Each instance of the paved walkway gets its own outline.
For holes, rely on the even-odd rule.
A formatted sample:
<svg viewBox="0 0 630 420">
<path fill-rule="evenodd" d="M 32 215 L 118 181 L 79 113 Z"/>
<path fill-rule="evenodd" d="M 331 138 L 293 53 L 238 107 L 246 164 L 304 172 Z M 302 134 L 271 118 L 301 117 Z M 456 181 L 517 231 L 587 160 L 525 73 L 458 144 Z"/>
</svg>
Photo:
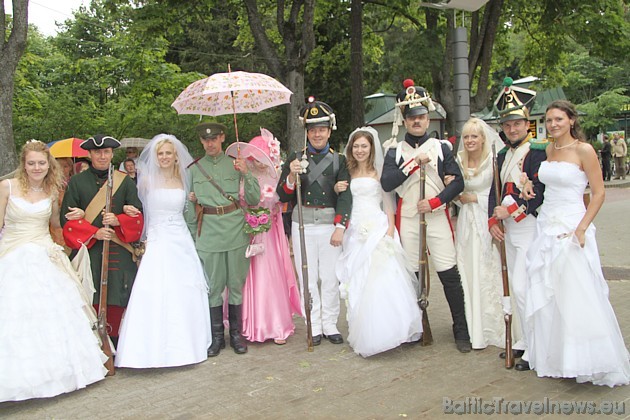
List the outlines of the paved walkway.
<svg viewBox="0 0 630 420">
<path fill-rule="evenodd" d="M 49 399 L 0 404 L 0 417 L 17 419 L 142 418 L 244 418 L 248 419 L 339 418 L 358 419 L 433 418 L 459 418 L 444 412 L 444 399 L 469 401 L 471 411 L 496 398 L 503 399 L 502 413 L 507 409 L 517 410 L 516 401 L 534 402 L 559 410 L 561 400 L 573 405 L 588 400 L 600 406 L 602 401 L 611 401 L 618 414 L 592 416 L 571 414 L 562 418 L 630 418 L 630 387 L 610 388 L 577 383 L 568 379 L 537 378 L 535 373 L 506 370 L 497 355 L 501 349 L 492 348 L 461 355 L 455 348 L 450 331 L 450 318 L 440 285 L 434 274 L 429 314 L 435 342 L 432 346 L 407 345 L 367 359 L 356 356 L 347 345 L 333 345 L 325 341 L 311 353 L 306 352 L 304 327 L 298 318 L 296 334 L 283 347 L 270 343 L 250 345 L 248 355 L 236 355 L 228 348 L 217 357 L 195 366 L 179 368 L 143 370 L 119 369 L 116 375 L 82 390 Z M 611 301 L 618 317 L 627 345 L 630 341 L 630 261 L 628 252 L 630 189 L 607 190 L 607 200 L 596 221 L 603 266 L 621 273 L 622 280 L 609 280 Z M 462 404 L 450 403 L 446 400 L 446 408 L 452 411 L 464 408 Z M 340 328 L 345 337 L 348 328 L 341 315 Z M 551 416 L 529 414 L 518 418 L 547 418 Z M 489 418 L 505 418 L 506 414 L 495 414 Z"/>
</svg>

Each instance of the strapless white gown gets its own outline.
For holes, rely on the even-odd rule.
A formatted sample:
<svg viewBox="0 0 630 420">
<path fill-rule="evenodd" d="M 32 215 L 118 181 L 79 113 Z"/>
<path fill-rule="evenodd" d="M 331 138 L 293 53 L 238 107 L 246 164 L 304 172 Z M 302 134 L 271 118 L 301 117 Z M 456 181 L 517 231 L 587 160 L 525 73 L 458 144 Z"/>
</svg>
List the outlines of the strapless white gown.
<svg viewBox="0 0 630 420">
<path fill-rule="evenodd" d="M 422 316 L 417 302 L 414 284 L 417 280 L 407 261 L 397 233 L 395 239 L 387 235 L 388 223 L 387 215 L 381 210 L 382 190 L 379 182 L 372 178 L 356 178 L 351 181 L 350 186 L 353 202 L 350 224 L 344 236 L 343 253 L 336 265 L 337 275 L 341 283 L 340 288 L 342 297 L 346 298 L 348 324 L 349 328 L 348 342 L 356 353 L 366 357 L 394 348 L 405 342 L 418 340 L 422 332 Z"/>
<path fill-rule="evenodd" d="M 583 193 L 587 184 L 587 176 L 577 165 L 567 162 L 544 161 L 540 167 L 539 178 L 545 185 L 544 201 L 537 219 L 537 232 L 527 255 L 529 284 L 526 311 L 526 330 L 529 346 L 528 352 L 530 365 L 540 376 L 576 378 L 577 382 L 591 382 L 597 385 L 615 386 L 628 384 L 630 380 L 629 356 L 612 307 L 608 299 L 609 290 L 602 272 L 595 236 L 595 228 L 592 224 L 586 231 L 585 247 L 581 248 L 572 233 L 584 215 Z"/>
<path fill-rule="evenodd" d="M 207 349 L 211 343 L 208 291 L 205 275 L 191 236 L 183 217 L 183 210 L 186 197 L 183 189 L 156 189 L 148 194 L 147 203 L 143 203 L 144 209 L 148 214 L 148 224 L 146 251 L 142 259 L 122 324 L 115 363 L 117 367 L 148 368 L 187 365 L 201 362 L 207 359 Z"/>
</svg>

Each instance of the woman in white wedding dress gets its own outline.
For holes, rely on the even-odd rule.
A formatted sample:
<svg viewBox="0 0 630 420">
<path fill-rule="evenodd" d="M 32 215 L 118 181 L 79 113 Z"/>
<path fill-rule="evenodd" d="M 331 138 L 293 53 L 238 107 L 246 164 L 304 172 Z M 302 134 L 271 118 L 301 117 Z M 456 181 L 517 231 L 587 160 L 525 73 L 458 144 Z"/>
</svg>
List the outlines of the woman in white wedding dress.
<svg viewBox="0 0 630 420">
<path fill-rule="evenodd" d="M 363 127 L 351 133 L 346 150 L 346 155 L 351 179 L 349 187 L 346 181 L 336 184 L 335 191 L 343 191 L 350 187 L 353 201 L 350 223 L 343 241 L 343 252 L 335 267 L 340 283 L 341 296 L 346 299 L 349 332 L 348 342 L 357 354 L 367 357 L 396 347 L 403 343 L 419 340 L 422 333 L 422 316 L 417 302 L 414 284 L 417 280 L 407 261 L 394 225 L 394 199 L 383 191 L 379 182 L 383 163 L 383 155 L 377 132 L 369 127 Z"/>
<path fill-rule="evenodd" d="M 199 363 L 207 359 L 207 349 L 211 343 L 211 334 L 207 282 L 191 236 L 183 216 L 184 207 L 190 190 L 185 172 L 192 159 L 185 146 L 172 135 L 161 134 L 154 137 L 143 151 L 139 159 L 139 173 L 138 192 L 143 205 L 145 220 L 146 251 L 142 259 L 122 324 L 115 363 L 117 367 L 148 368 L 178 366 Z M 125 211 L 132 215 L 137 209 L 125 205 Z"/>
<path fill-rule="evenodd" d="M 108 359 L 101 351 L 98 340 L 91 330 L 96 318 L 91 303 L 61 246 L 54 243 L 49 232 L 49 225 L 60 227 L 57 193 L 61 184 L 60 168 L 43 143 L 32 139 L 22 149 L 16 178 L 0 181 L 0 229 L 4 228 L 0 243 L 0 402 L 50 397 L 79 389 L 104 378 L 107 371 L 102 364 Z"/>
<path fill-rule="evenodd" d="M 608 287 L 603 276 L 592 222 L 604 202 L 605 192 L 596 152 L 590 144 L 583 142 L 575 107 L 567 101 L 554 101 L 548 107 L 546 113 L 547 132 L 556 140 L 547 147 L 547 159 L 540 167 L 539 178 L 545 185 L 544 199 L 537 220 L 537 232 L 527 255 L 529 284 L 526 308 L 526 330 L 529 347 L 529 363 L 539 376 L 574 378 L 579 382 L 591 382 L 597 385 L 627 385 L 630 381 L 630 369 L 629 356 L 612 307 L 608 299 Z M 583 200 L 583 193 L 589 183 L 592 197 L 586 209 Z"/>
<path fill-rule="evenodd" d="M 473 349 L 482 349 L 490 345 L 504 348 L 505 342 L 505 326 L 501 301 L 503 294 L 499 251 L 493 243 L 488 228 L 488 198 L 493 179 L 492 155 L 491 150 L 493 143 L 497 151 L 504 147 L 499 135 L 483 121 L 477 118 L 470 118 L 463 127 L 457 158 L 466 186 L 456 202 L 460 209 L 457 220 L 456 237 L 457 262 L 460 272 L 462 285 L 464 292 L 466 317 Z"/>
</svg>

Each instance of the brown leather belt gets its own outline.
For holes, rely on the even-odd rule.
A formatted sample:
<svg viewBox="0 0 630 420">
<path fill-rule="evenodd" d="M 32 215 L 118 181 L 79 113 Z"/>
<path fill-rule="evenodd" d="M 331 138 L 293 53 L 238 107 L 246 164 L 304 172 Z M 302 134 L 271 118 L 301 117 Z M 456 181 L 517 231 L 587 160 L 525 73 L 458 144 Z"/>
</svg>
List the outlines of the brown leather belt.
<svg viewBox="0 0 630 420">
<path fill-rule="evenodd" d="M 219 215 L 223 215 L 232 212 L 236 210 L 240 207 L 236 202 L 232 202 L 230 205 L 224 206 L 213 207 L 209 206 L 196 205 L 197 225 L 197 237 L 200 236 L 203 223 L 203 214 Z"/>
<path fill-rule="evenodd" d="M 233 212 L 239 208 L 238 203 L 234 202 L 229 205 L 225 206 L 219 206 L 215 207 L 207 206 L 202 206 L 203 208 L 203 214 L 219 215 L 223 215 L 227 213 Z"/>
</svg>

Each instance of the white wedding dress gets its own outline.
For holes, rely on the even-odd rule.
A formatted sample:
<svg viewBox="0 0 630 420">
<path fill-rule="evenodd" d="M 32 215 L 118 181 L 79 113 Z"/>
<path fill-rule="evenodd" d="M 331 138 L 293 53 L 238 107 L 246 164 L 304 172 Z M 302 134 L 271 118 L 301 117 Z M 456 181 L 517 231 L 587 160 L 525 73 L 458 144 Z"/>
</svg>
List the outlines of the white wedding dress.
<svg viewBox="0 0 630 420">
<path fill-rule="evenodd" d="M 92 309 L 83 293 L 80 283 L 62 247 L 54 243 L 49 233 L 49 224 L 52 208 L 50 198 L 33 203 L 10 194 L 6 208 L 4 232 L 0 244 L 0 402 L 50 397 L 76 390 L 103 379 L 107 371 L 102 364 L 108 359 L 101 351 L 98 340 L 92 331 L 91 321 L 87 315 Z"/>
<path fill-rule="evenodd" d="M 577 165 L 567 162 L 545 161 L 540 167 L 539 178 L 545 185 L 544 201 L 537 219 L 537 232 L 527 255 L 529 283 L 526 310 L 526 330 L 528 342 L 529 364 L 540 376 L 576 378 L 577 382 L 591 382 L 597 385 L 624 385 L 630 383 L 630 372 L 629 355 L 623 340 L 616 317 L 608 299 L 609 290 L 602 272 L 595 236 L 595 228 L 592 224 L 587 230 L 584 249 L 580 247 L 573 233 L 584 214 L 583 193 L 587 184 L 587 176 Z"/>
<path fill-rule="evenodd" d="M 492 158 L 490 154 L 480 166 L 478 174 L 474 175 L 475 169 L 469 169 L 469 177 L 465 179 L 464 193 L 471 193 L 476 195 L 478 201 L 465 204 L 456 203 L 461 207 L 457 218 L 456 237 L 457 263 L 460 272 L 462 287 L 464 292 L 466 317 L 473 349 L 483 349 L 489 345 L 503 347 L 505 343 L 505 325 L 501 303 L 503 292 L 499 250 L 493 244 L 488 228 L 488 196 L 493 179 Z"/>
<path fill-rule="evenodd" d="M 366 177 L 352 179 L 350 185 L 353 201 L 350 223 L 343 240 L 343 252 L 336 266 L 337 275 L 341 283 L 340 287 L 341 295 L 346 300 L 349 331 L 348 342 L 356 353 L 366 357 L 394 348 L 406 342 L 419 340 L 422 333 L 422 317 L 417 301 L 414 283 L 418 281 L 408 264 L 397 233 L 395 239 L 387 235 L 388 223 L 387 215 L 381 210 L 382 191 L 379 181 L 373 178 Z"/>
<path fill-rule="evenodd" d="M 207 359 L 207 349 L 211 343 L 211 334 L 207 284 L 202 266 L 183 216 L 186 195 L 183 189 L 154 189 L 148 195 L 148 202 L 143 204 L 149 221 L 147 233 L 146 252 L 142 259 L 122 324 L 115 363 L 117 367 L 148 368 L 187 365 L 201 362 Z"/>
</svg>

